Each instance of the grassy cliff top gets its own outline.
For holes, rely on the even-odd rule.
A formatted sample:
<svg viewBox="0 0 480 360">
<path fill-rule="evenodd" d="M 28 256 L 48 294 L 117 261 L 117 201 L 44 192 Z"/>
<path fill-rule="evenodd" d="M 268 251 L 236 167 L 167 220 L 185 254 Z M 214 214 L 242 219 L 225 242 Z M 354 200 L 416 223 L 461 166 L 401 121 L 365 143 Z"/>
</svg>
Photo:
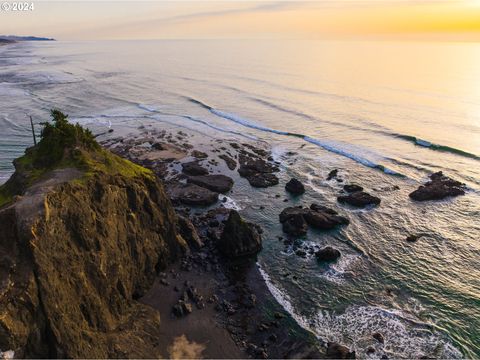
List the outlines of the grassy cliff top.
<svg viewBox="0 0 480 360">
<path fill-rule="evenodd" d="M 115 155 L 101 147 L 96 141 L 91 131 L 82 127 L 78 124 L 71 124 L 68 120 L 68 116 L 57 110 L 51 110 L 52 122 L 42 124 L 41 139 L 37 145 L 26 150 L 24 155 L 14 161 L 16 172 L 9 181 L 0 187 L 0 207 L 12 200 L 13 196 L 22 194 L 26 188 L 40 179 L 45 174 L 55 169 L 64 168 L 76 168 L 84 173 L 85 180 L 97 173 L 104 173 L 122 176 L 130 178 L 140 176 L 154 176 L 151 171 Z"/>
</svg>

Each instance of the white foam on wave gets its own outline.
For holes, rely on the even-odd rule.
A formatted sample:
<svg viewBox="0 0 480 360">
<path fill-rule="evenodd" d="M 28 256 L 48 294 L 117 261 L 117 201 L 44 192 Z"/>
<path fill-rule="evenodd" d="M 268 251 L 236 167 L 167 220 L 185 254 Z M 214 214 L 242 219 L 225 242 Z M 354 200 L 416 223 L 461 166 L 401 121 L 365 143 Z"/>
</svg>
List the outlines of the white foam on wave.
<svg viewBox="0 0 480 360">
<path fill-rule="evenodd" d="M 102 115 L 98 115 L 100 116 L 82 117 L 72 118 L 71 121 L 73 123 L 77 123 L 83 126 L 90 125 L 104 126 L 108 128 L 112 128 L 112 124 L 111 119 Z"/>
<path fill-rule="evenodd" d="M 183 117 L 195 122 L 200 123 L 218 131 L 226 133 L 229 133 L 247 138 L 251 140 L 257 140 L 257 137 L 246 134 L 232 130 L 219 127 L 201 119 L 194 117 L 186 115 L 185 115 L 181 117 Z"/>
<path fill-rule="evenodd" d="M 280 168 L 284 169 L 287 167 L 286 164 L 286 154 L 288 150 L 282 146 L 273 146 L 271 149 L 271 155 L 273 159 L 273 161 L 279 163 Z"/>
<path fill-rule="evenodd" d="M 418 358 L 425 355 L 437 358 L 461 358 L 462 354 L 445 338 L 439 334 L 432 331 L 430 326 L 419 322 L 401 311 L 392 309 L 386 309 L 376 306 L 350 306 L 343 313 L 339 314 L 326 311 L 320 311 L 316 318 L 312 320 L 318 335 L 328 341 L 334 341 L 344 344 L 362 354 L 367 346 L 376 346 L 376 357 L 386 353 L 389 357 L 400 358 Z M 381 333 L 384 338 L 384 346 L 380 346 L 371 336 L 377 332 Z"/>
<path fill-rule="evenodd" d="M 263 269 L 259 263 L 257 263 L 257 266 L 261 275 L 265 281 L 267 287 L 272 295 L 275 299 L 292 317 L 301 327 L 307 330 L 311 331 L 310 327 L 307 320 L 301 316 L 297 314 L 294 308 L 290 299 L 286 293 L 280 290 L 272 281 L 270 277 L 267 272 Z"/>
<path fill-rule="evenodd" d="M 243 209 L 235 200 L 225 195 L 219 195 L 219 199 L 222 203 L 222 206 L 228 209 L 239 211 Z"/>
<path fill-rule="evenodd" d="M 35 65 L 45 63 L 45 62 L 46 61 L 41 58 L 36 57 L 32 56 L 20 56 L 16 57 L 12 57 L 1 59 L 6 62 L 6 64 L 14 66 L 19 65 Z"/>
<path fill-rule="evenodd" d="M 331 282 L 338 283 L 343 283 L 345 280 L 344 276 L 346 272 L 348 272 L 351 268 L 356 262 L 361 260 L 361 255 L 357 254 L 344 254 L 334 263 L 330 264 L 327 270 L 319 274 L 319 276 Z"/>
<path fill-rule="evenodd" d="M 209 110 L 216 115 L 247 127 L 259 130 L 273 133 L 283 135 L 291 135 L 287 132 L 282 131 L 274 129 L 273 129 L 259 125 L 251 121 L 233 114 L 225 112 L 212 108 Z"/>
<path fill-rule="evenodd" d="M 318 175 L 317 175 L 315 170 L 309 163 L 308 166 L 310 168 L 308 172 L 304 173 L 307 179 L 305 186 L 309 187 L 317 193 L 321 194 L 325 192 L 325 190 L 319 187 L 314 184 L 314 181 L 318 179 Z"/>
<path fill-rule="evenodd" d="M 431 147 L 432 145 L 432 143 L 428 141 L 420 139 L 416 139 L 415 143 L 418 145 L 426 147 Z"/>
<path fill-rule="evenodd" d="M 398 173 L 379 164 L 373 161 L 359 155 L 357 154 L 362 150 L 352 145 L 347 144 L 343 144 L 330 140 L 325 139 L 321 140 L 306 136 L 305 135 L 304 140 L 310 143 L 318 146 L 328 151 L 341 155 L 357 162 L 368 167 L 373 168 L 380 168 L 386 173 L 390 174 L 397 175 Z"/>
<path fill-rule="evenodd" d="M 153 113 L 159 115 L 154 115 L 149 118 L 153 118 L 152 119 L 161 121 L 161 115 L 173 116 L 177 116 L 206 126 L 212 129 L 225 133 L 229 133 L 234 135 L 241 136 L 247 138 L 251 140 L 257 140 L 257 138 L 253 136 L 245 134 L 232 130 L 223 128 L 215 125 L 202 119 L 188 115 L 175 114 L 165 113 L 161 112 L 157 107 L 151 105 L 141 104 L 137 104 L 137 107 L 148 112 Z"/>
<path fill-rule="evenodd" d="M 279 162 L 281 163 L 284 155 L 287 151 L 286 149 L 280 146 L 273 146 L 271 149 L 271 155 L 274 161 Z"/>
<path fill-rule="evenodd" d="M 138 104 L 137 107 L 143 110 L 145 110 L 149 112 L 158 112 L 158 108 L 154 106 L 146 104 Z"/>
<path fill-rule="evenodd" d="M 313 317 L 308 319 L 298 314 L 295 309 L 289 296 L 276 285 L 272 281 L 267 272 L 257 263 L 260 272 L 269 290 L 273 296 L 301 327 L 315 334 L 318 339 L 325 343 L 331 341 L 343 344 L 356 351 L 358 355 L 364 356 L 366 349 L 371 346 L 376 349 L 375 357 L 379 357 L 384 354 L 391 358 L 418 358 L 425 355 L 437 358 L 444 358 L 455 359 L 462 358 L 462 354 L 453 344 L 440 334 L 432 331 L 432 326 L 421 322 L 409 315 L 399 310 L 393 309 L 387 309 L 377 306 L 362 306 L 354 305 L 347 308 L 344 312 L 339 314 L 331 311 L 321 310 Z M 379 343 L 371 336 L 377 332 L 381 333 L 384 338 L 384 345 Z"/>
</svg>

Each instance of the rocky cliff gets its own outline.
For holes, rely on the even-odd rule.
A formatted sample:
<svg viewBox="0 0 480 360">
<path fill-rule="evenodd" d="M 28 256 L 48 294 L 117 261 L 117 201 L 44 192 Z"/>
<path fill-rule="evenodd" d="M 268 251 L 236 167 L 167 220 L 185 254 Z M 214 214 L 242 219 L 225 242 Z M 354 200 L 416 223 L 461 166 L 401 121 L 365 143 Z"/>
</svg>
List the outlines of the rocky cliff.
<svg viewBox="0 0 480 360">
<path fill-rule="evenodd" d="M 110 358 L 126 357 L 151 358 L 159 356 L 157 346 L 160 317 L 155 310 L 136 301 L 152 284 L 156 274 L 186 250 L 187 245 L 176 229 L 177 218 L 162 186 L 151 173 L 96 147 L 86 147 L 77 141 L 72 144 L 61 144 L 65 149 L 54 162 L 42 169 L 37 155 L 41 153 L 41 143 L 17 163 L 17 172 L 10 182 L 0 190 L 12 201 L 0 207 L 0 351 L 14 350 L 15 357 Z M 44 132 L 42 142 L 49 137 Z"/>
</svg>

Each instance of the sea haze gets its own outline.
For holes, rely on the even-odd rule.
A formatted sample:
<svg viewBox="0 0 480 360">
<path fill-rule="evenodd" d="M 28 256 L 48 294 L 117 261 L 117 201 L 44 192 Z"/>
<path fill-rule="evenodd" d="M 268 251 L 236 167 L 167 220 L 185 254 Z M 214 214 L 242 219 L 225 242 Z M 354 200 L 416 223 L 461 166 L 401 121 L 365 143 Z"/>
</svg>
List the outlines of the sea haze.
<svg viewBox="0 0 480 360">
<path fill-rule="evenodd" d="M 270 199 L 277 194 L 286 197 L 282 186 L 263 190 L 254 190 L 246 186 L 244 192 L 230 195 L 247 218 L 260 224 L 265 230 L 264 250 L 257 260 L 272 292 L 302 325 L 317 334 L 319 341 L 339 341 L 351 347 L 364 348 L 370 344 L 389 357 L 480 357 L 480 193 L 480 43 L 344 42 L 298 41 L 142 41 L 21 43 L 0 47 L 0 183 L 6 181 L 13 171 L 12 161 L 33 143 L 28 115 L 38 123 L 47 119 L 50 108 L 58 108 L 69 114 L 71 119 L 100 133 L 113 128 L 113 136 L 126 135 L 145 125 L 177 127 L 216 138 L 231 138 L 237 141 L 263 141 L 270 144 L 275 158 L 282 163 L 281 184 L 294 175 L 306 184 L 307 192 L 303 198 L 290 200 L 287 205 L 317 202 L 335 207 L 351 219 L 350 226 L 334 232 L 311 232 L 307 241 L 317 246 L 332 245 L 340 249 L 343 255 L 339 263 L 323 268 L 310 256 L 298 258 L 277 239 L 282 235 L 277 215 L 282 211 Z M 407 194 L 426 180 L 429 174 L 438 170 L 468 185 L 468 195 L 433 203 L 412 203 Z M 383 199 L 379 208 L 360 211 L 340 206 L 334 201 L 343 184 L 325 180 L 331 169 L 338 169 L 345 182 L 356 182 Z M 425 233 L 425 237 L 413 245 L 405 242 L 409 233 Z M 385 335 L 385 346 L 375 343 L 371 335 L 379 331 Z"/>
</svg>

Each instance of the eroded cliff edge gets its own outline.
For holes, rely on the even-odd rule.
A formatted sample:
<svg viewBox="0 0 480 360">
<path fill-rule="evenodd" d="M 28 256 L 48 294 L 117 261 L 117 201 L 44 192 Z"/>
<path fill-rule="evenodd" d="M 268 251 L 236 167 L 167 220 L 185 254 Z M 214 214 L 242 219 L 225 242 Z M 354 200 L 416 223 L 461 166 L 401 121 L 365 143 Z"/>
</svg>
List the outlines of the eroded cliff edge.
<svg viewBox="0 0 480 360">
<path fill-rule="evenodd" d="M 51 151 L 42 150 L 42 142 L 15 163 L 17 172 L 2 190 L 4 199 L 10 202 L 0 207 L 0 351 L 14 350 L 15 357 L 108 358 L 127 357 L 152 358 L 159 356 L 157 345 L 160 316 L 155 310 L 136 301 L 150 288 L 157 272 L 179 257 L 188 246 L 176 230 L 176 215 L 160 183 L 150 172 L 94 146 L 91 135 L 78 128 L 71 130 L 64 119 L 50 128 L 62 128 L 60 136 L 74 136 L 65 143 L 50 143 Z M 44 132 L 42 141 L 59 135 L 59 131 Z"/>
</svg>

